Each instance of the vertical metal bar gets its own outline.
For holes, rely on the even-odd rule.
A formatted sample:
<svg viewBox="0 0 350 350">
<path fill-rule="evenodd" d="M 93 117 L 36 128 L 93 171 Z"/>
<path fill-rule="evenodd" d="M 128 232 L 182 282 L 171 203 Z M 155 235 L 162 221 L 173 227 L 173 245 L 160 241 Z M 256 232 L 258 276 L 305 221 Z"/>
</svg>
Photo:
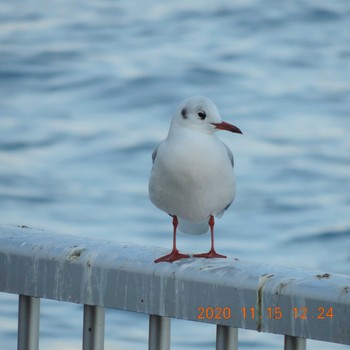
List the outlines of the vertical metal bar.
<svg viewBox="0 0 350 350">
<path fill-rule="evenodd" d="M 306 350 L 306 339 L 304 338 L 289 336 L 286 335 L 284 338 L 284 350 Z"/>
<path fill-rule="evenodd" d="M 171 320 L 170 318 L 156 315 L 150 315 L 149 320 L 149 343 L 148 350 L 170 350 L 170 326 Z"/>
<path fill-rule="evenodd" d="M 104 339 L 105 317 L 105 310 L 103 307 L 84 305 L 83 335 L 83 350 L 104 350 Z"/>
<path fill-rule="evenodd" d="M 237 350 L 238 348 L 238 329 L 233 327 L 225 326 L 221 325 L 217 325 L 216 338 L 216 350 Z"/>
<path fill-rule="evenodd" d="M 40 309 L 40 299 L 38 298 L 23 295 L 19 295 L 18 320 L 17 350 L 38 350 L 39 346 L 39 331 Z"/>
</svg>

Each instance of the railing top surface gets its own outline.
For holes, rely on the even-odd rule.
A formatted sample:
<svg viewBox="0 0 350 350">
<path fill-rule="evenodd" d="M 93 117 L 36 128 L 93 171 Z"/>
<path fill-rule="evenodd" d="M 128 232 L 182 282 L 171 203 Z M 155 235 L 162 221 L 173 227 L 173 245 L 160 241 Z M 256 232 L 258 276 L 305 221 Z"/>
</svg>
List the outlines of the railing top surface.
<svg viewBox="0 0 350 350">
<path fill-rule="evenodd" d="M 231 258 L 225 259 L 208 259 L 190 258 L 171 263 L 154 263 L 155 259 L 166 252 L 159 247 L 149 247 L 86 239 L 79 237 L 54 234 L 24 227 L 0 226 L 0 291 L 52 299 L 114 308 L 189 320 L 228 325 L 235 327 L 341 343 L 350 344 L 350 276 L 320 272 L 313 272 L 265 264 L 250 263 Z"/>
</svg>

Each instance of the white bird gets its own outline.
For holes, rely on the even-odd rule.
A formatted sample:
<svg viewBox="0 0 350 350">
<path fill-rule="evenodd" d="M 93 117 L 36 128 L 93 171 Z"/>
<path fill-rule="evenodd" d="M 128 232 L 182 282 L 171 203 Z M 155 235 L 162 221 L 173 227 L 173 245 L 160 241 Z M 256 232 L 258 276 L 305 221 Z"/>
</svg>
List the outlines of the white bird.
<svg viewBox="0 0 350 350">
<path fill-rule="evenodd" d="M 173 217 L 173 248 L 171 253 L 159 258 L 154 262 L 172 262 L 189 256 L 179 252 L 176 247 L 176 234 L 178 225 L 181 232 L 192 234 L 203 234 L 207 232 L 210 226 L 211 234 L 211 249 L 206 253 L 193 255 L 197 257 L 210 258 L 227 258 L 215 252 L 214 245 L 214 216 L 221 217 L 226 209 L 231 205 L 235 196 L 235 189 L 234 164 L 232 152 L 214 133 L 218 130 L 227 130 L 231 132 L 242 134 L 241 130 L 235 126 L 222 121 L 217 108 L 211 100 L 202 96 L 194 96 L 183 101 L 176 110 L 172 120 L 167 138 L 161 142 L 152 154 L 153 163 L 149 183 L 149 193 L 150 199 L 155 206 Z"/>
</svg>

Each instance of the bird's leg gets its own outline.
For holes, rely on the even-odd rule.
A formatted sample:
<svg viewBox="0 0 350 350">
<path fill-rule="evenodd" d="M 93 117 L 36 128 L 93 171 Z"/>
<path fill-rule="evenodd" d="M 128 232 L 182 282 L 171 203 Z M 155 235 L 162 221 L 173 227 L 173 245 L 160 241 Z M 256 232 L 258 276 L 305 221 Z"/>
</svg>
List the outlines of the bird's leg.
<svg viewBox="0 0 350 350">
<path fill-rule="evenodd" d="M 173 248 L 170 254 L 168 254 L 159 258 L 155 260 L 155 263 L 162 262 L 171 262 L 182 259 L 183 258 L 189 258 L 189 255 L 187 255 L 179 253 L 179 252 L 176 247 L 176 235 L 178 223 L 178 220 L 176 215 L 173 215 Z"/>
<path fill-rule="evenodd" d="M 209 221 L 209 223 L 211 234 L 211 249 L 206 253 L 192 255 L 195 257 L 210 258 L 227 258 L 225 257 L 227 256 L 216 253 L 215 249 L 214 248 L 214 227 L 215 223 L 214 218 L 211 214 Z"/>
</svg>

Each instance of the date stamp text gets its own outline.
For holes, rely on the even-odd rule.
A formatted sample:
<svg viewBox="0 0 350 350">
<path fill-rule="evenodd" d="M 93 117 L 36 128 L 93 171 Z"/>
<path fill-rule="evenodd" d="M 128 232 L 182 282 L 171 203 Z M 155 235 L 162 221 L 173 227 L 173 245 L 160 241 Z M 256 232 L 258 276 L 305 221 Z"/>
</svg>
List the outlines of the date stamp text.
<svg viewBox="0 0 350 350">
<path fill-rule="evenodd" d="M 208 320 L 217 319 L 215 320 L 236 318 L 249 319 L 255 319 L 259 318 L 280 320 L 285 317 L 304 320 L 311 319 L 325 320 L 326 319 L 332 319 L 334 316 L 332 307 L 327 308 L 320 306 L 313 309 L 309 309 L 306 307 L 294 307 L 288 312 L 277 306 L 272 307 L 268 307 L 263 310 L 258 310 L 254 307 L 242 307 L 235 310 L 230 307 L 213 307 L 209 306 L 205 307 L 200 306 L 198 309 L 197 320 Z"/>
</svg>

